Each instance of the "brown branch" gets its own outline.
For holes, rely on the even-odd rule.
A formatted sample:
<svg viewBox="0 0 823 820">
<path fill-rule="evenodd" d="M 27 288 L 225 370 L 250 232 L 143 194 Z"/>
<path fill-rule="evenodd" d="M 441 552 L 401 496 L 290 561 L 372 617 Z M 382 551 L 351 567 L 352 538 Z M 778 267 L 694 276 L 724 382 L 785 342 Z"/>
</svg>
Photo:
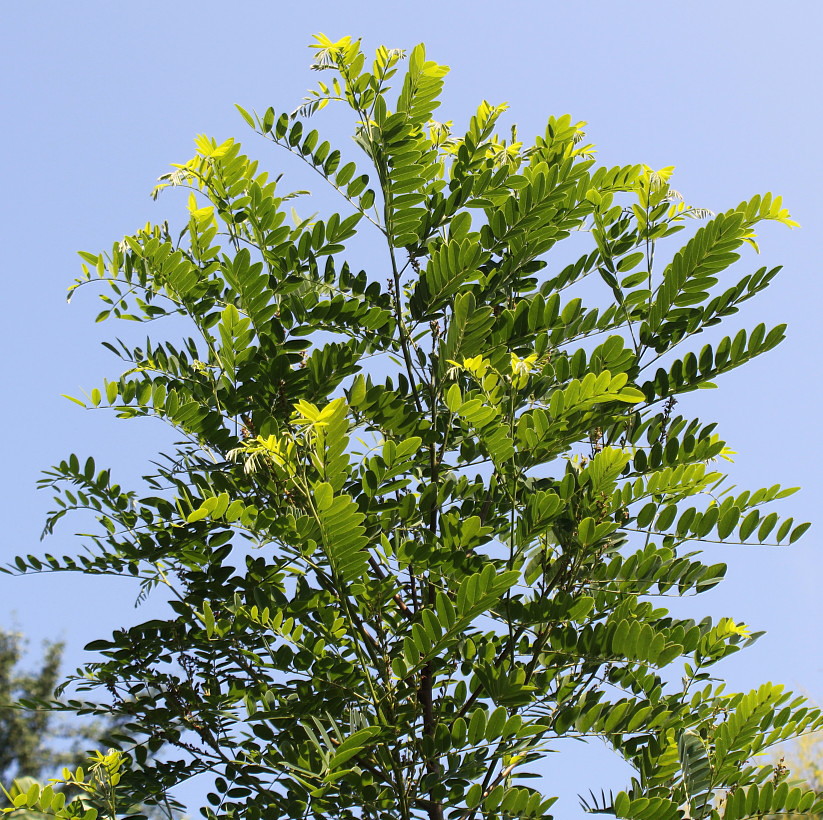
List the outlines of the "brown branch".
<svg viewBox="0 0 823 820">
<path fill-rule="evenodd" d="M 420 685 L 418 692 L 418 697 L 423 709 L 423 715 L 424 733 L 427 737 L 434 738 L 436 725 L 434 716 L 433 691 L 433 669 L 432 662 L 428 661 L 421 670 Z M 431 801 L 427 810 L 430 820 L 444 820 L 442 804 L 436 801 Z M 439 776 L 441 768 L 438 761 L 426 758 L 426 771 L 431 775 Z"/>
</svg>

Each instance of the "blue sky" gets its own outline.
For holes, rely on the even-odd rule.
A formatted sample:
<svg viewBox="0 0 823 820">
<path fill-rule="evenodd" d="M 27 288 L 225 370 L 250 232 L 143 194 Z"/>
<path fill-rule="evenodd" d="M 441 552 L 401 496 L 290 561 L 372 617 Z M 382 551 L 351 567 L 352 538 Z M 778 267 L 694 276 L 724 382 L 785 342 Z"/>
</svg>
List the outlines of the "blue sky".
<svg viewBox="0 0 823 820">
<path fill-rule="evenodd" d="M 677 166 L 673 184 L 691 203 L 721 211 L 758 192 L 780 193 L 802 229 L 769 226 L 761 232 L 761 256 L 744 256 L 735 273 L 783 263 L 786 269 L 768 293 L 731 322 L 730 327 L 789 321 L 789 339 L 776 351 L 724 379 L 719 389 L 677 409 L 715 420 L 738 455 L 731 470 L 740 486 L 799 485 L 804 489 L 784 509 L 816 526 L 792 549 L 720 547 L 710 555 L 731 565 L 727 582 L 678 611 L 727 614 L 769 631 L 757 646 L 728 663 L 725 672 L 735 687 L 751 687 L 765 679 L 783 681 L 823 700 L 823 665 L 817 643 L 822 614 L 818 553 L 823 531 L 819 305 L 823 304 L 818 237 L 823 223 L 820 147 L 823 4 L 815 0 L 691 2 L 463 2 L 243 2 L 30 2 L 5 8 L 0 65 L 5 126 L 0 133 L 5 194 L 1 199 L 4 258 L 3 377 L 2 428 L 6 434 L 2 495 L 6 512 L 1 556 L 35 551 L 48 498 L 34 488 L 39 471 L 72 452 L 94 455 L 125 480 L 135 477 L 169 437 L 158 425 L 121 422 L 79 409 L 59 396 L 93 388 L 117 368 L 98 342 L 123 329 L 94 323 L 96 297 L 82 291 L 67 308 L 64 292 L 79 269 L 77 249 L 99 251 L 146 222 L 175 215 L 183 202 L 147 196 L 159 174 L 193 154 L 194 135 L 236 136 L 266 165 L 303 185 L 298 169 L 249 132 L 232 106 L 291 110 L 314 81 L 307 45 L 313 32 L 362 36 L 366 45 L 408 47 L 425 40 L 430 56 L 453 67 L 440 117 L 463 123 L 481 100 L 508 101 L 523 138 L 541 132 L 547 115 L 567 113 L 589 122 L 588 133 L 605 164 L 644 162 L 654 167 Z M 0 626 L 24 630 L 35 648 L 44 637 L 65 639 L 70 669 L 83 661 L 82 645 L 116 625 L 149 615 L 132 607 L 136 591 L 129 584 L 62 575 L 0 579 Z M 552 755 L 545 776 L 564 794 L 558 816 L 576 817 L 574 790 L 621 786 L 621 773 L 596 750 Z M 45 547 L 70 553 L 77 546 L 67 525 Z"/>
</svg>

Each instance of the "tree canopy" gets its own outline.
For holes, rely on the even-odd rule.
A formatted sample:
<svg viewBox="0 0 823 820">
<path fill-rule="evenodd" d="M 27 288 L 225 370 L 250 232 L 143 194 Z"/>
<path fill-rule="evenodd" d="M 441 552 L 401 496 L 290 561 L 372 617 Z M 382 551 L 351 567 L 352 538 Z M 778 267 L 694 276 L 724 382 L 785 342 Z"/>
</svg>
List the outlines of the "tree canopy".
<svg viewBox="0 0 823 820">
<path fill-rule="evenodd" d="M 341 198 L 343 211 L 320 216 L 230 139 L 196 138 L 197 154 L 162 178 L 157 190 L 184 189 L 189 207 L 180 221 L 147 225 L 102 253 L 82 252 L 83 272 L 70 291 L 102 286 L 99 318 L 168 324 L 170 336 L 106 343 L 124 370 L 76 402 L 129 420 L 152 416 L 172 426 L 180 443 L 159 455 L 140 490 L 124 488 L 91 458 L 66 457 L 42 481 L 57 493 L 47 533 L 71 510 L 92 510 L 101 525 L 78 556 L 21 556 L 9 572 L 62 571 L 134 576 L 144 596 L 161 585 L 169 595 L 168 616 L 118 630 L 86 647 L 99 655 L 71 680 L 72 697 L 51 706 L 123 718 L 113 749 L 86 781 L 86 803 L 57 804 L 54 794 L 35 790 L 18 801 L 62 816 L 119 815 L 136 803 L 159 804 L 186 778 L 210 772 L 214 784 L 200 813 L 206 818 L 549 818 L 559 784 L 530 778 L 558 738 L 603 738 L 636 772 L 621 793 L 583 800 L 589 810 L 630 820 L 740 820 L 768 813 L 821 811 L 821 799 L 757 756 L 774 744 L 822 726 L 821 712 L 772 682 L 745 693 L 727 693 L 715 665 L 759 636 L 732 617 L 674 617 L 664 599 L 698 595 L 721 582 L 727 567 L 702 560 L 700 542 L 789 545 L 808 527 L 772 510 L 793 488 L 735 489 L 721 470 L 728 448 L 715 423 L 675 412 L 681 395 L 698 407 L 701 390 L 782 341 L 785 326 L 715 331 L 772 282 L 780 268 L 730 274 L 765 219 L 795 225 L 778 196 L 757 195 L 722 214 L 687 205 L 670 184 L 672 168 L 598 166 L 580 122 L 561 115 L 530 143 L 496 130 L 507 106 L 481 103 L 465 129 L 434 119 L 447 70 L 417 46 L 408 53 L 382 47 L 368 63 L 358 40 L 316 37 L 314 67 L 326 77 L 294 113 L 239 111 L 258 138 L 308 164 Z M 332 145 L 308 120 L 329 104 L 348 106 L 354 121 L 354 145 Z M 367 269 L 355 269 L 345 259 L 356 232 L 371 232 Z M 673 235 L 691 225 L 683 246 L 671 253 Z"/>
</svg>

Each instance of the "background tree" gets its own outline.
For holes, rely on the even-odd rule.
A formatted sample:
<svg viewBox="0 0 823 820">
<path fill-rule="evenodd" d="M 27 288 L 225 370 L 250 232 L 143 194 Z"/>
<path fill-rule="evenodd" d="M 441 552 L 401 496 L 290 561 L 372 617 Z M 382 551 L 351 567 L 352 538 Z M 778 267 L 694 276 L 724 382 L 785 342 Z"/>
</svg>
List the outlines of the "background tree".
<svg viewBox="0 0 823 820">
<path fill-rule="evenodd" d="M 802 779 L 819 794 L 823 794 L 823 734 L 809 734 L 797 739 L 789 749 L 781 750 L 781 761 L 791 769 L 792 774 Z"/>
<path fill-rule="evenodd" d="M 821 726 L 821 713 L 772 683 L 748 693 L 726 693 L 712 667 L 758 637 L 732 618 L 674 618 L 657 599 L 701 593 L 721 582 L 726 566 L 703 563 L 694 542 L 789 543 L 807 528 L 763 508 L 793 492 L 780 486 L 740 492 L 728 486 L 715 460 L 728 452 L 714 425 L 674 414 L 676 400 L 779 344 L 785 327 L 745 329 L 693 349 L 692 338 L 723 322 L 779 272 L 765 268 L 720 285 L 763 219 L 794 225 L 778 197 L 759 195 L 718 216 L 686 205 L 669 185 L 670 169 L 597 167 L 579 122 L 553 117 L 531 145 L 494 132 L 505 107 L 482 103 L 463 134 L 432 118 L 447 70 L 413 48 L 396 97 L 387 86 L 401 66 L 402 51 L 379 48 L 369 70 L 358 41 L 317 37 L 315 69 L 332 72 L 295 115 L 240 113 L 260 135 L 305 161 L 345 199 L 347 214 L 287 218 L 292 199 L 234 142 L 197 138 L 197 155 L 167 176 L 160 186 L 190 189 L 183 226 L 148 225 L 102 254 L 83 253 L 84 273 L 72 290 L 96 281 L 107 286 L 101 318 L 186 321 L 183 341 L 107 342 L 127 370 L 78 403 L 130 418 L 153 416 L 170 423 L 182 438 L 176 450 L 161 457 L 144 493 L 124 489 L 92 461 L 69 456 L 43 479 L 58 492 L 48 531 L 71 509 L 93 510 L 102 526 L 83 557 L 21 556 L 12 571 L 68 571 L 135 576 L 146 593 L 162 584 L 171 596 L 169 617 L 121 630 L 88 646 L 103 656 L 72 681 L 78 691 L 103 694 L 106 703 L 69 701 L 67 709 L 123 717 L 117 750 L 99 760 L 87 798 L 110 818 L 139 800 L 161 805 L 169 789 L 197 772 L 215 776 L 204 817 L 547 818 L 555 796 L 522 782 L 560 737 L 602 737 L 637 773 L 624 792 L 589 807 L 624 818 L 745 818 L 781 811 L 821 811 L 820 799 L 756 757 L 775 743 Z M 355 140 L 371 167 L 368 176 L 305 121 L 333 101 L 355 112 Z M 354 272 L 342 255 L 362 225 L 383 241 L 369 252 L 369 271 Z M 662 244 L 694 217 L 706 221 L 661 269 Z M 64 815 L 89 814 L 85 805 L 58 806 L 36 789 L 19 804 Z M 592 242 L 569 262 L 554 247 L 574 231 Z M 180 751 L 177 760 L 149 757 L 165 743 Z"/>
<path fill-rule="evenodd" d="M 790 772 L 792 777 L 805 787 L 813 790 L 819 795 L 823 795 L 823 735 L 814 733 L 804 735 L 798 738 L 787 748 L 779 748 L 775 754 L 775 762 L 778 770 Z M 791 820 L 792 814 L 771 815 L 770 820 Z"/>
<path fill-rule="evenodd" d="M 22 698 L 51 699 L 60 679 L 59 670 L 63 646 L 58 643 L 46 644 L 41 668 L 35 672 L 23 672 L 19 667 L 22 652 L 21 637 L 18 633 L 0 632 L 0 777 L 4 783 L 18 776 L 39 777 L 47 772 L 51 773 L 66 762 L 65 751 L 58 752 L 54 747 L 54 715 L 46 710 L 29 711 L 11 707 Z"/>
<path fill-rule="evenodd" d="M 0 632 L 0 782 L 11 785 L 11 794 L 26 790 L 38 781 L 43 782 L 51 776 L 58 776 L 62 767 L 74 767 L 84 762 L 101 729 L 100 724 L 56 722 L 54 713 L 45 709 L 32 709 L 20 708 L 19 701 L 49 700 L 52 696 L 61 678 L 60 673 L 63 645 L 57 642 L 46 644 L 40 668 L 33 672 L 23 671 L 20 667 L 23 645 L 20 633 Z M 0 806 L 7 807 L 10 802 L 0 793 Z"/>
</svg>

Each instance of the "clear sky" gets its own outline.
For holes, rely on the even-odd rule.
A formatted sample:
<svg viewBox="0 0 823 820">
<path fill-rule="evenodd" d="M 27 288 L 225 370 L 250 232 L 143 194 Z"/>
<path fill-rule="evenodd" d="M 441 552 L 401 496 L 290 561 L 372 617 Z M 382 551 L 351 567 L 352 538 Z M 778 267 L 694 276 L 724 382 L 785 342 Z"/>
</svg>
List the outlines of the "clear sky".
<svg viewBox="0 0 823 820">
<path fill-rule="evenodd" d="M 440 117 L 462 125 L 480 100 L 507 101 L 524 137 L 541 132 L 547 115 L 568 113 L 587 122 L 603 163 L 678 167 L 673 183 L 689 203 L 721 211 L 758 192 L 781 193 L 802 230 L 773 226 L 761 231 L 761 256 L 745 255 L 734 274 L 783 263 L 785 271 L 770 290 L 731 321 L 729 328 L 789 321 L 789 338 L 779 349 L 721 381 L 721 389 L 677 408 L 714 420 L 738 455 L 731 471 L 741 488 L 780 484 L 805 488 L 783 508 L 816 526 L 792 549 L 719 547 L 711 555 L 730 564 L 729 579 L 716 590 L 677 609 L 680 613 L 730 615 L 768 633 L 758 645 L 725 665 L 734 687 L 747 688 L 767 679 L 785 682 L 823 700 L 823 666 L 819 649 L 821 614 L 819 546 L 823 543 L 820 316 L 823 294 L 818 236 L 823 228 L 823 184 L 820 155 L 823 4 L 818 0 L 749 0 L 514 2 L 448 0 L 316 2 L 145 0 L 139 3 L 30 1 L 6 4 L 0 37 L 2 196 L 3 287 L 1 428 L 5 431 L 3 558 L 22 552 L 76 550 L 70 523 L 41 548 L 37 540 L 49 499 L 34 490 L 39 471 L 72 452 L 93 455 L 125 480 L 137 476 L 169 436 L 159 427 L 82 411 L 59 396 L 90 389 L 119 371 L 98 343 L 123 328 L 93 324 L 97 299 L 88 289 L 66 307 L 65 290 L 80 268 L 75 250 L 99 251 L 146 222 L 176 215 L 183 203 L 169 198 L 153 204 L 147 193 L 169 164 L 190 158 L 196 133 L 237 137 L 272 170 L 295 167 L 248 131 L 232 104 L 291 111 L 317 76 L 308 71 L 311 33 L 362 36 L 367 46 L 408 47 L 425 40 L 431 57 L 453 67 Z M 66 575 L 0 579 L 0 626 L 27 632 L 35 649 L 44 638 L 65 639 L 70 669 L 83 661 L 82 645 L 120 624 L 151 616 L 132 607 L 136 591 L 130 585 Z M 547 788 L 562 792 L 558 817 L 577 818 L 575 791 L 621 787 L 623 774 L 596 750 L 588 757 L 579 750 L 552 756 L 546 768 Z"/>
</svg>

